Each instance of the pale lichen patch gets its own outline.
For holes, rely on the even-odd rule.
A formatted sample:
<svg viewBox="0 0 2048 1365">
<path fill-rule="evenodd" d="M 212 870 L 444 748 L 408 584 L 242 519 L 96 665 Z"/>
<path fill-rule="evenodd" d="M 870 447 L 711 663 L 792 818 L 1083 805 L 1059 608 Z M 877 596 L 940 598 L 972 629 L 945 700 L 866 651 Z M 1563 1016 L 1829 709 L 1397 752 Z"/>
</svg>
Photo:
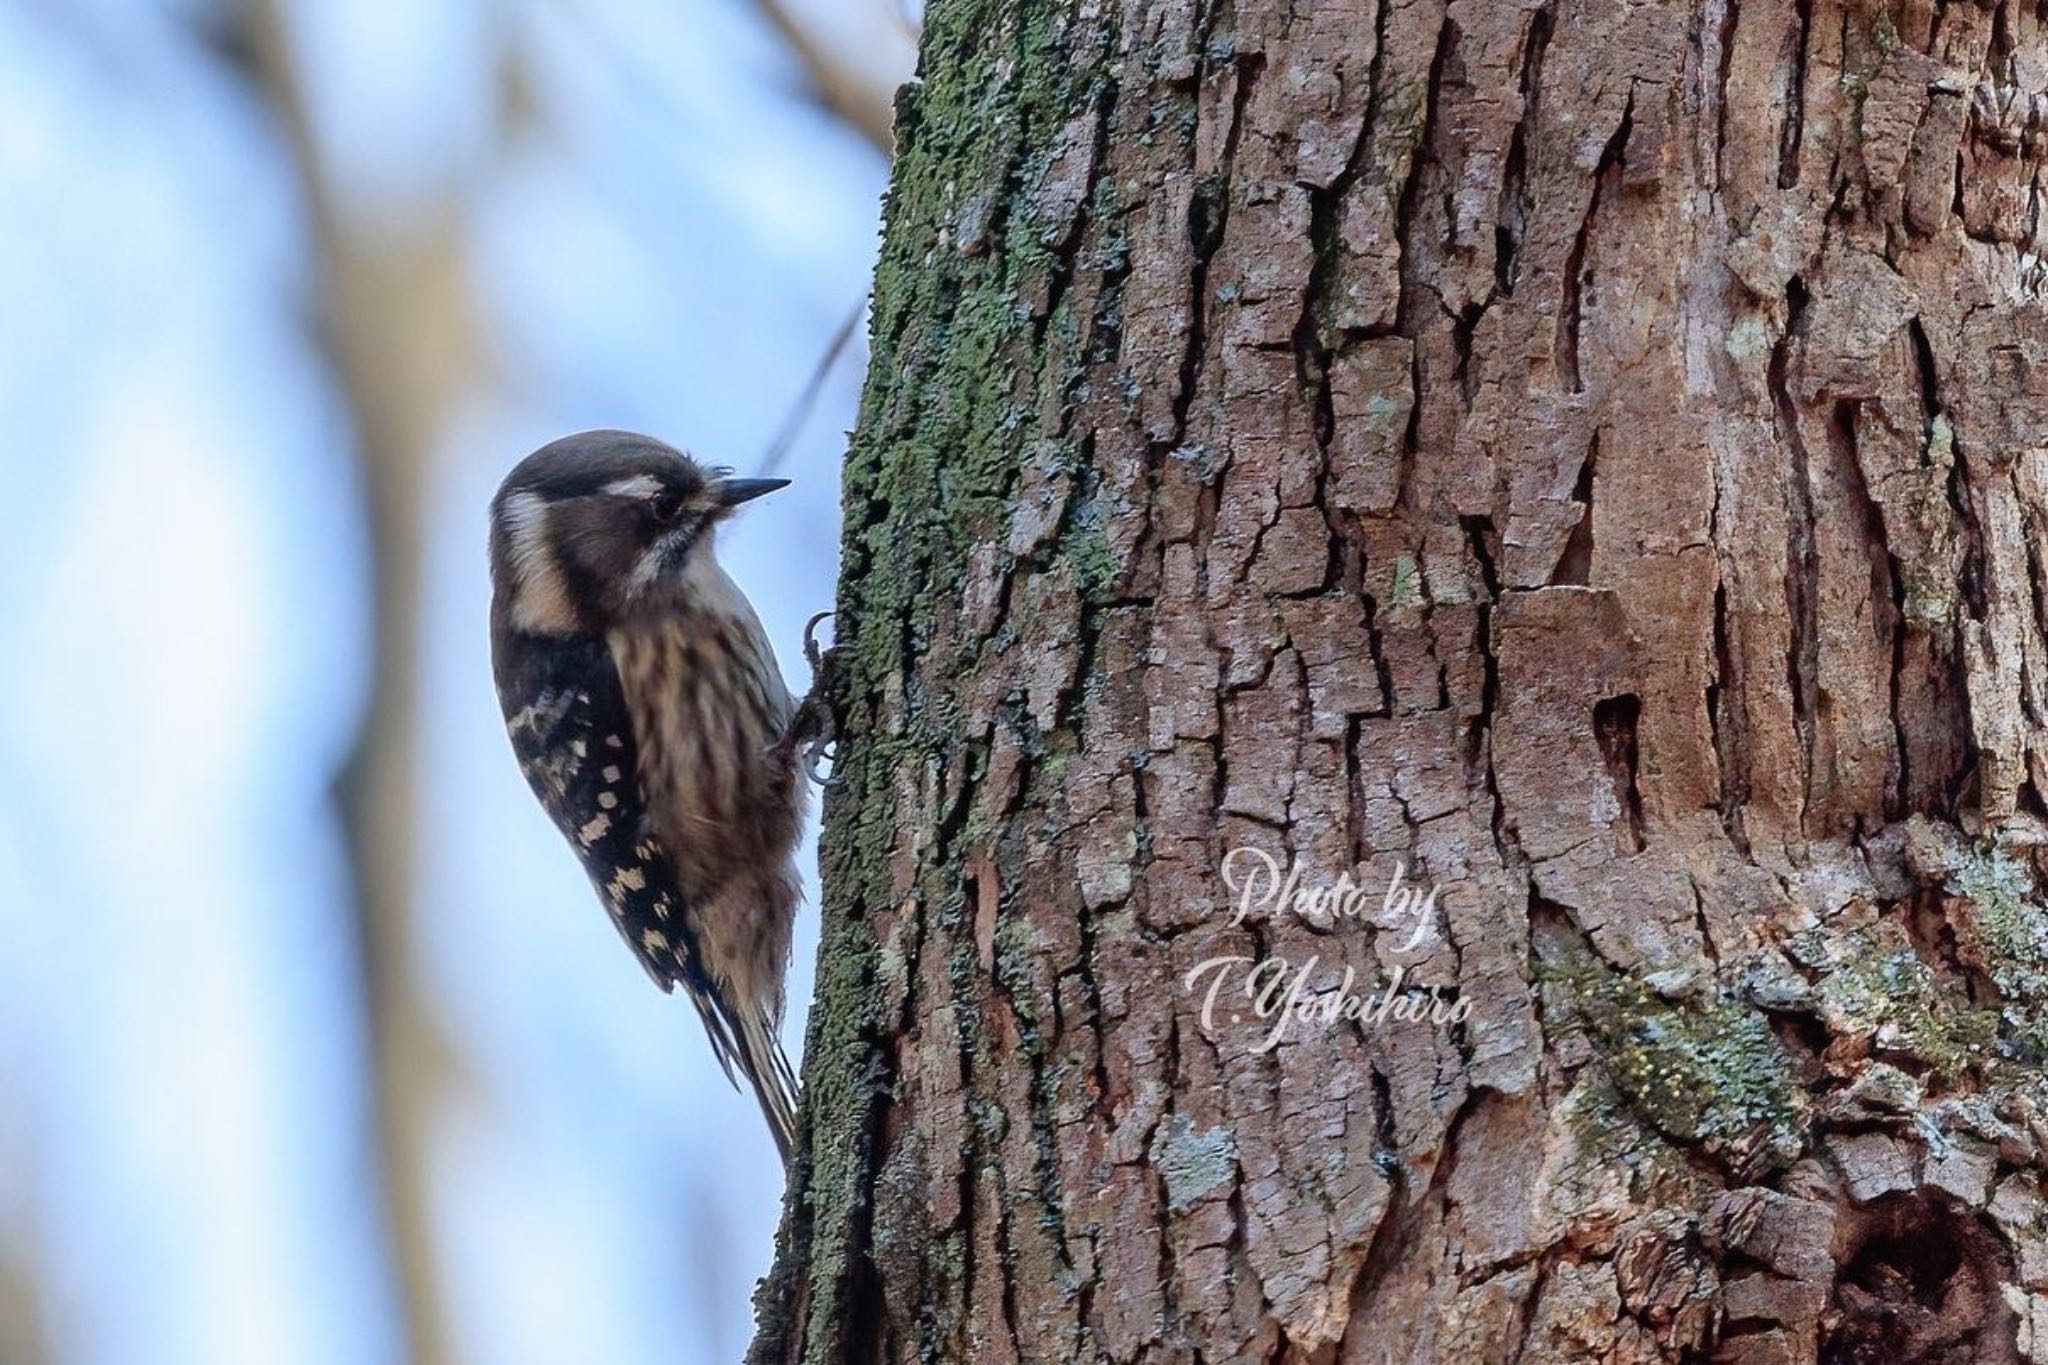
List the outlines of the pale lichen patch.
<svg viewBox="0 0 2048 1365">
<path fill-rule="evenodd" d="M 1177 1114 L 1170 1116 L 1155 1133 L 1149 1155 L 1165 1183 L 1171 1212 L 1186 1213 L 1204 1196 L 1231 1183 L 1237 1171 L 1237 1150 L 1230 1131 L 1219 1126 L 1197 1131 L 1188 1116 Z"/>
</svg>

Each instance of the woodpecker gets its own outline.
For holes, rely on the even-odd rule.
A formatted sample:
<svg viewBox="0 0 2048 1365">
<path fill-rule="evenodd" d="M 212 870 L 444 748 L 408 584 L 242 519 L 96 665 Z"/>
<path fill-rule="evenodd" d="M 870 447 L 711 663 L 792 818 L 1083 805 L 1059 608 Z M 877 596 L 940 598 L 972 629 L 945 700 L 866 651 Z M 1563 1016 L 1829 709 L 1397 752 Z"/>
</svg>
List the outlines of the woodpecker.
<svg viewBox="0 0 2048 1365">
<path fill-rule="evenodd" d="M 643 435 L 593 430 L 552 442 L 525 458 L 507 476 L 490 506 L 491 648 L 499 701 L 521 772 L 579 858 L 618 930 L 659 987 L 681 987 L 698 1011 L 728 1080 L 737 1068 L 751 1086 L 786 1163 L 792 1141 L 797 1086 L 776 1034 L 784 1006 L 784 975 L 801 884 L 794 857 L 806 805 L 810 702 L 794 703 L 754 608 L 714 556 L 715 531 L 740 505 L 787 485 L 787 479 L 737 478 Z"/>
</svg>

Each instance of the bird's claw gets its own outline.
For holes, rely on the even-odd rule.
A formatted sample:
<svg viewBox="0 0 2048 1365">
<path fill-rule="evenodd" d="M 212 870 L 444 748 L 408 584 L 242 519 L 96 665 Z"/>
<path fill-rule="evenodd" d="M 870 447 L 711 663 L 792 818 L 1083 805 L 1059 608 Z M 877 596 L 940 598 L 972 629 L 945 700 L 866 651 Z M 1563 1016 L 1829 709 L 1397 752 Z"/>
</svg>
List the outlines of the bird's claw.
<svg viewBox="0 0 2048 1365">
<path fill-rule="evenodd" d="M 802 772 L 810 782 L 829 789 L 834 779 L 819 774 L 819 764 L 835 760 L 838 729 L 833 697 L 836 679 L 837 646 L 821 648 L 815 638 L 817 626 L 835 613 L 828 611 L 817 613 L 807 622 L 803 635 L 803 651 L 813 675 L 811 689 L 799 704 L 778 750 L 786 762 L 800 761 Z"/>
<path fill-rule="evenodd" d="M 831 649 L 821 649 L 815 638 L 816 629 L 821 622 L 834 616 L 835 612 L 828 610 L 814 614 L 807 622 L 803 632 L 803 648 L 804 656 L 811 669 L 813 677 L 813 693 L 817 690 L 819 677 L 827 665 L 827 656 L 831 654 Z"/>
<path fill-rule="evenodd" d="M 780 763 L 799 767 L 808 780 L 820 786 L 829 786 L 831 778 L 819 776 L 818 767 L 821 761 L 829 762 L 833 756 L 826 751 L 836 746 L 837 730 L 829 701 L 822 691 L 815 689 L 800 703 L 775 751 Z"/>
<path fill-rule="evenodd" d="M 829 765 L 836 760 L 836 740 L 822 737 L 803 747 L 803 766 L 806 777 L 813 784 L 826 788 L 830 788 L 836 779 L 830 774 L 821 775 L 818 769 L 821 761 Z"/>
</svg>

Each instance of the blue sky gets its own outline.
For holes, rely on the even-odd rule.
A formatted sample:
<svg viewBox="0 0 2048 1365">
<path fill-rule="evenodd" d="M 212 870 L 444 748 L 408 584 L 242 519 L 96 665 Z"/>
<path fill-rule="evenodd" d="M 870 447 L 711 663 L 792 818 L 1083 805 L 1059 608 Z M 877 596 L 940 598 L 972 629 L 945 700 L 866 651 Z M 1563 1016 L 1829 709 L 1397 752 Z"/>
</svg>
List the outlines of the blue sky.
<svg viewBox="0 0 2048 1365">
<path fill-rule="evenodd" d="M 0 856 L 0 1263 L 34 1267 L 50 1356 L 60 1362 L 389 1362 L 403 1359 L 376 1205 L 347 871 L 328 793 L 362 714 L 369 672 L 369 564 L 348 409 L 308 330 L 318 283 L 284 139 L 242 74 L 197 39 L 207 5 L 0 0 L 0 464 Z M 455 1051 L 430 1158 L 431 1214 L 454 1340 L 462 1362 L 731 1361 L 742 1352 L 779 1205 L 781 1178 L 751 1102 L 726 1087 L 686 1006 L 654 991 L 613 934 L 511 765 L 488 679 L 483 507 L 504 469 L 541 441 L 588 425 L 638 427 L 743 469 L 759 458 L 827 341 L 866 287 L 886 166 L 879 155 L 804 98 L 800 76 L 744 2 L 299 3 L 285 6 L 322 156 L 353 214 L 400 225 L 437 196 L 455 195 L 487 366 L 448 412 L 428 475 L 414 927 L 424 997 Z M 761 607 L 795 687 L 801 623 L 833 598 L 838 460 L 864 356 L 843 361 L 784 470 L 798 481 L 733 528 L 723 557 Z M 807 999 L 816 912 L 805 913 L 791 999 Z M 510 133 L 495 114 L 508 70 L 520 81 L 522 117 Z M 902 38 L 874 16 L 877 63 L 902 62 Z"/>
</svg>

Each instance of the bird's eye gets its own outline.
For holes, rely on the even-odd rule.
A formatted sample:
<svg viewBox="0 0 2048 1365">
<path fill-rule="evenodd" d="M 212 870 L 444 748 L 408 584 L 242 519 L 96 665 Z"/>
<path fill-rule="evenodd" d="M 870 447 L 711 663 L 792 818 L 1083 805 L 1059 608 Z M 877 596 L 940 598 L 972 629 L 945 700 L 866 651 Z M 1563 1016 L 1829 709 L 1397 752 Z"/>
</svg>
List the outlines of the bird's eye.
<svg viewBox="0 0 2048 1365">
<path fill-rule="evenodd" d="M 648 504 L 650 514 L 657 523 L 666 524 L 674 522 L 681 514 L 683 505 L 681 497 L 672 491 L 664 490 L 650 498 Z"/>
</svg>

